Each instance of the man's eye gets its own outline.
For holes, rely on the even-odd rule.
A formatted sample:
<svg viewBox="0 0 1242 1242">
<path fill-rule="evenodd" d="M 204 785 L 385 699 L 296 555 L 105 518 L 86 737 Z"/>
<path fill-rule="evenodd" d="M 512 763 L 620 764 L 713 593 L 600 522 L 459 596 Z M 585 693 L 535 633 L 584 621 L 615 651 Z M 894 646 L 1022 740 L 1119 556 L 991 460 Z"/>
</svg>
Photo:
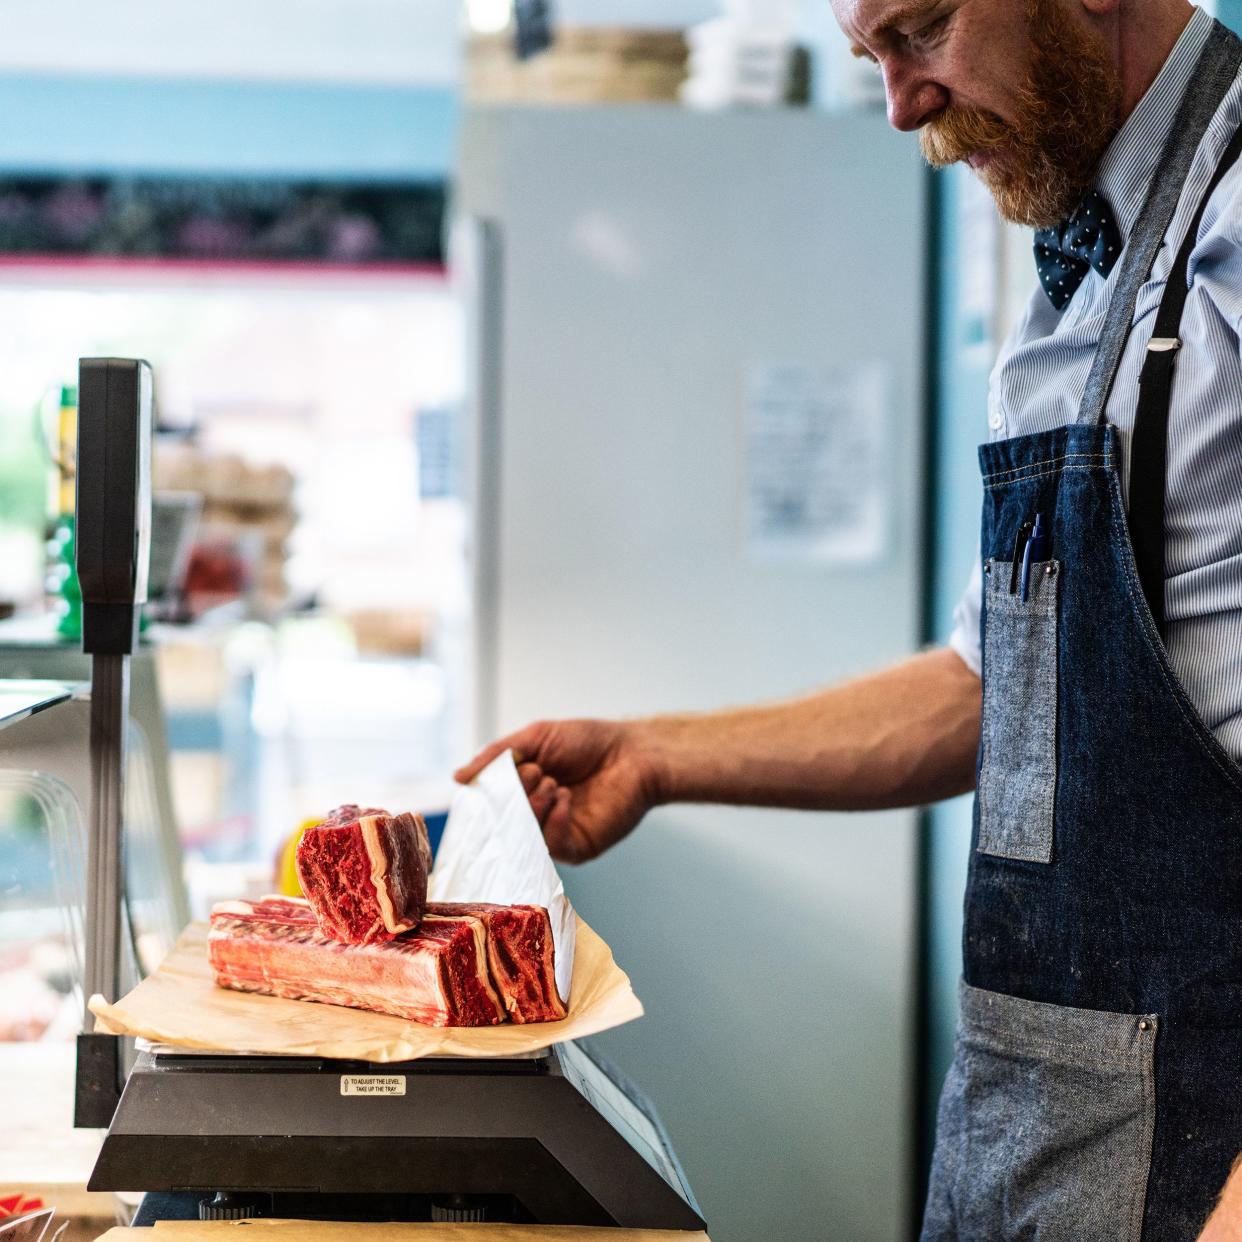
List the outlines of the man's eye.
<svg viewBox="0 0 1242 1242">
<path fill-rule="evenodd" d="M 944 15 L 934 20 L 908 36 L 908 41 L 917 46 L 925 46 L 935 42 L 946 30 L 949 20 L 949 15 Z"/>
</svg>

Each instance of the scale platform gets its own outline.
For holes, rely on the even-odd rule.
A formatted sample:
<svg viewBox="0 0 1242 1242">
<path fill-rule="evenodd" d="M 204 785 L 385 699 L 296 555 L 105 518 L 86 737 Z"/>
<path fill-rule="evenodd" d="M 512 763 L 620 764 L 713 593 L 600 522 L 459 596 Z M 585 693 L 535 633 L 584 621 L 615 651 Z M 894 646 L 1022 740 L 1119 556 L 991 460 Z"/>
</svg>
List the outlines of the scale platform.
<svg viewBox="0 0 1242 1242">
<path fill-rule="evenodd" d="M 220 1193 L 251 1197 L 262 1215 L 344 1220 L 478 1219 L 522 1223 L 702 1231 L 704 1223 L 662 1124 L 636 1087 L 581 1041 L 521 1059 L 431 1059 L 389 1065 L 310 1058 L 218 1055 L 154 1047 L 139 1052 L 88 1185 L 90 1190 Z"/>
</svg>

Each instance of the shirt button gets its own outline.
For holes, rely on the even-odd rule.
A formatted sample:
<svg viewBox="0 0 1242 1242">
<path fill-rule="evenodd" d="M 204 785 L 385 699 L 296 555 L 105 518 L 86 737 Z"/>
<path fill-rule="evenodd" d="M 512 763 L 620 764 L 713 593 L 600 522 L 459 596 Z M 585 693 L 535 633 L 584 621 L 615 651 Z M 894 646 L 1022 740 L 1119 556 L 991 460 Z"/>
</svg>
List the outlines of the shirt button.
<svg viewBox="0 0 1242 1242">
<path fill-rule="evenodd" d="M 1000 405 L 994 385 L 990 384 L 987 397 L 988 421 L 989 427 L 994 431 L 999 431 L 1004 425 L 1005 420 Z"/>
</svg>

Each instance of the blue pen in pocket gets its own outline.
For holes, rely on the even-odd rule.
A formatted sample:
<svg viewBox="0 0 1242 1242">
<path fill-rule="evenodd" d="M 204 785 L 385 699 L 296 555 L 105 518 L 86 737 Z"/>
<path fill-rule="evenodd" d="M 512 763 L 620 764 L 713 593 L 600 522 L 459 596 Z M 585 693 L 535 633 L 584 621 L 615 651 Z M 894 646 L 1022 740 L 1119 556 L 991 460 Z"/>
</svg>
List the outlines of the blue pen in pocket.
<svg viewBox="0 0 1242 1242">
<path fill-rule="evenodd" d="M 1036 513 L 1030 535 L 1026 542 L 1022 557 L 1020 598 L 1022 603 L 1028 602 L 1032 566 L 1037 563 L 1046 560 L 1048 556 L 1048 537 L 1043 515 Z"/>
</svg>

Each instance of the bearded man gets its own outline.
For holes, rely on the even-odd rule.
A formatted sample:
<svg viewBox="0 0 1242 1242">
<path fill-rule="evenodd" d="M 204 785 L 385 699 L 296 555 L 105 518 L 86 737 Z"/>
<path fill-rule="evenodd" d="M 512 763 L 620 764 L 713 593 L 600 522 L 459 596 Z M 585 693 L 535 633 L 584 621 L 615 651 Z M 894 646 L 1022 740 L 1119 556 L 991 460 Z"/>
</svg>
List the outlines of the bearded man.
<svg viewBox="0 0 1242 1242">
<path fill-rule="evenodd" d="M 1183 0 L 831 0 L 856 53 L 880 65 L 893 126 L 916 131 L 932 164 L 970 163 L 1007 219 L 1033 227 L 1039 288 L 1001 351 L 991 382 L 981 551 L 949 645 L 877 675 L 785 704 L 696 716 L 538 723 L 497 742 L 457 775 L 464 780 L 510 747 L 553 853 L 572 862 L 597 856 L 634 828 L 651 806 L 683 799 L 840 810 L 920 804 L 976 787 L 958 1044 L 941 1102 L 924 1240 L 1091 1242 L 1242 1239 L 1242 1173 L 1229 1177 L 1242 1143 L 1242 400 L 1242 170 L 1242 42 Z"/>
</svg>

